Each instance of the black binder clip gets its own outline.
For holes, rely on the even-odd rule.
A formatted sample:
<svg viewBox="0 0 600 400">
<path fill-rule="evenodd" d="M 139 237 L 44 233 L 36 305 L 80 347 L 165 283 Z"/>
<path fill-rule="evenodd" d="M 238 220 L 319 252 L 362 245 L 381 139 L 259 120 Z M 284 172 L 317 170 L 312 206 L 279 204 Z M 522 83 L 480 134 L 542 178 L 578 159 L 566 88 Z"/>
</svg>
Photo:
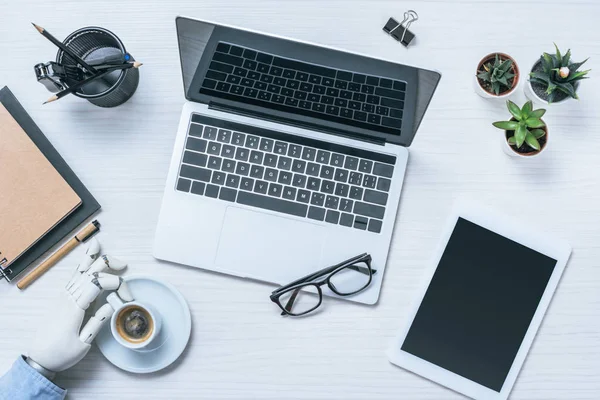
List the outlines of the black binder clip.
<svg viewBox="0 0 600 400">
<path fill-rule="evenodd" d="M 414 22 L 418 20 L 418 14 L 413 10 L 409 10 L 404 13 L 404 18 L 402 22 L 398 23 L 394 18 L 390 18 L 386 24 L 383 28 L 383 31 L 390 35 L 396 40 L 400 42 L 406 47 L 412 42 L 415 36 L 409 29 L 410 25 Z"/>
<path fill-rule="evenodd" d="M 67 80 L 81 81 L 85 78 L 84 74 L 78 66 L 67 66 L 51 61 L 46 63 L 35 64 L 34 69 L 38 82 L 42 83 L 50 92 L 55 93 L 65 89 L 64 81 Z"/>
</svg>

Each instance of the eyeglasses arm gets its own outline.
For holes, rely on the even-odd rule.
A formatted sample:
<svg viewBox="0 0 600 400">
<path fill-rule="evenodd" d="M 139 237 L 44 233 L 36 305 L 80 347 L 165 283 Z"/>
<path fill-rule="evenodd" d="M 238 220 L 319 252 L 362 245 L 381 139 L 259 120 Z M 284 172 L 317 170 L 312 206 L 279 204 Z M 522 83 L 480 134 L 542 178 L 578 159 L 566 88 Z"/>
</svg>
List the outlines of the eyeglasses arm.
<svg viewBox="0 0 600 400">
<path fill-rule="evenodd" d="M 348 268 L 364 274 L 367 275 L 369 275 L 370 274 L 369 269 L 368 267 L 364 267 L 353 265 L 350 266 L 346 268 Z M 375 274 L 377 271 L 378 270 L 371 269 L 372 274 Z"/>
<path fill-rule="evenodd" d="M 321 276 L 325 275 L 346 264 L 349 264 L 360 261 L 363 259 L 370 259 L 369 253 L 364 253 L 347 260 L 333 266 L 328 267 L 314 273 L 301 278 L 286 285 L 279 288 L 272 292 L 272 294 L 276 294 L 289 288 L 302 283 L 309 282 Z M 366 274 L 368 273 L 368 269 L 364 269 L 367 271 Z M 373 274 L 377 271 L 373 270 Z M 360 271 L 358 271 L 364 273 L 366 272 Z"/>
</svg>

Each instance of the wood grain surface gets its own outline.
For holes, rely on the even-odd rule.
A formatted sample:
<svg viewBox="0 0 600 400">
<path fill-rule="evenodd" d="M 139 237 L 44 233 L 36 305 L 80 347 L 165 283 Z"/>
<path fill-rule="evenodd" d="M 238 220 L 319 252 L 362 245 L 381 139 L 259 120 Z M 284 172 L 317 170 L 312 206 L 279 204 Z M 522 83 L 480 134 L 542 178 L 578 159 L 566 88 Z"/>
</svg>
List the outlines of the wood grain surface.
<svg viewBox="0 0 600 400">
<path fill-rule="evenodd" d="M 46 135 L 103 206 L 99 219 L 103 227 L 99 238 L 106 252 L 129 261 L 129 273 L 149 274 L 172 282 L 188 300 L 194 318 L 191 343 L 180 360 L 165 371 L 144 377 L 123 372 L 108 362 L 95 347 L 79 365 L 59 375 L 58 384 L 69 389 L 70 399 L 398 399 L 433 400 L 460 399 L 460 395 L 389 364 L 384 351 L 403 322 L 454 199 L 465 196 L 481 201 L 569 241 L 575 250 L 512 394 L 511 399 L 600 399 L 600 212 L 600 118 L 600 67 L 600 3 L 594 0 L 540 0 L 374 1 L 177 0 L 163 1 L 5 0 L 0 3 L 0 85 L 8 85 Z M 370 307 L 326 299 L 324 313 L 305 319 L 282 318 L 268 298 L 273 286 L 160 262 L 151 257 L 151 248 L 178 121 L 184 100 L 174 20 L 177 15 L 202 18 L 310 41 L 442 71 L 443 79 L 413 145 L 382 294 L 378 305 Z M 472 76 L 480 57 L 493 51 L 506 51 L 527 71 L 542 51 L 552 51 L 554 40 L 563 49 L 571 47 L 576 61 L 590 56 L 591 79 L 580 85 L 581 101 L 550 109 L 546 117 L 551 139 L 543 157 L 535 160 L 513 160 L 501 151 L 501 134 L 490 122 L 509 117 L 505 107 L 479 98 L 472 89 Z M 72 96 L 42 107 L 49 93 L 35 80 L 33 64 L 54 59 L 57 50 L 30 25 L 31 20 L 61 39 L 82 26 L 99 25 L 116 33 L 136 59 L 142 62 L 140 87 L 132 100 L 115 109 L 101 109 Z M 25 351 L 48 304 L 66 284 L 83 250 L 71 254 L 27 290 L 21 293 L 14 285 L 0 284 L 0 374 L 7 370 L 18 355 Z M 408 50 L 380 31 L 390 15 L 398 19 L 411 7 L 421 16 L 412 28 L 418 39 Z"/>
</svg>

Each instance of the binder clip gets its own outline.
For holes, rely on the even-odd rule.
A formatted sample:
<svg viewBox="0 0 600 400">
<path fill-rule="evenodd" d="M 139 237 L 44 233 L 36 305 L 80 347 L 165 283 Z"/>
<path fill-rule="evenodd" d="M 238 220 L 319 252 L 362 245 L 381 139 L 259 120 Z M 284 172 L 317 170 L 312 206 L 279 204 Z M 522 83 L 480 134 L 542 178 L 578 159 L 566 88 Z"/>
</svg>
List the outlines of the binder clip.
<svg viewBox="0 0 600 400">
<path fill-rule="evenodd" d="M 83 71 L 77 66 L 67 66 L 51 61 L 46 63 L 39 63 L 34 66 L 34 70 L 36 75 L 37 81 L 44 85 L 50 92 L 55 93 L 65 89 L 64 80 L 70 80 L 79 81 L 85 78 Z"/>
<path fill-rule="evenodd" d="M 409 29 L 410 25 L 414 22 L 418 20 L 418 14 L 413 10 L 409 10 L 404 13 L 404 18 L 402 22 L 398 23 L 394 18 L 390 18 L 386 24 L 383 28 L 383 31 L 390 35 L 396 40 L 400 42 L 406 47 L 412 42 L 415 36 Z"/>
</svg>

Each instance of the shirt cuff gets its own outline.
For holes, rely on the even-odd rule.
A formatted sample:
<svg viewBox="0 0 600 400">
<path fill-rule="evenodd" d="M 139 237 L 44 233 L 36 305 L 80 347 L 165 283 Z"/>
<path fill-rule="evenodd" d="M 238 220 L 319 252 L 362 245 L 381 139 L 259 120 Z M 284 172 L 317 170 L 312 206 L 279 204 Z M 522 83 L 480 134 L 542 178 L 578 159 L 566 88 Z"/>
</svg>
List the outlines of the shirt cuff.
<svg viewBox="0 0 600 400">
<path fill-rule="evenodd" d="M 17 376 L 28 382 L 30 382 L 33 387 L 31 389 L 36 388 L 40 392 L 50 395 L 52 399 L 64 399 L 66 395 L 67 391 L 59 387 L 42 375 L 25 362 L 25 357 L 21 355 L 14 364 L 13 367 Z"/>
</svg>

